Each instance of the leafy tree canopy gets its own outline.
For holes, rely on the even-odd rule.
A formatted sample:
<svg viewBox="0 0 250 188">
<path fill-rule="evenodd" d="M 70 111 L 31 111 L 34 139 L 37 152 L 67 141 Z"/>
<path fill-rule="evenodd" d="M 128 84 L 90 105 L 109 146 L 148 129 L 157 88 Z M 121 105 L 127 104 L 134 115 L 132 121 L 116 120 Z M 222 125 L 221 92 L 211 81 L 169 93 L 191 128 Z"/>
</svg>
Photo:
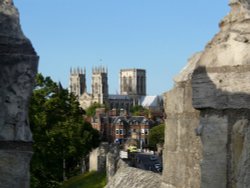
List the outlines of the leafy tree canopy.
<svg viewBox="0 0 250 188">
<path fill-rule="evenodd" d="M 132 114 L 132 115 L 137 116 L 148 116 L 150 113 L 150 111 L 142 106 L 141 105 L 137 105 L 133 107 L 132 107 L 130 111 Z"/>
<path fill-rule="evenodd" d="M 163 144 L 164 142 L 164 135 L 165 125 L 163 124 L 159 124 L 161 125 L 158 125 L 154 127 L 151 130 L 150 128 L 149 137 L 149 145 L 152 147 L 156 147 L 156 144 Z"/>
<path fill-rule="evenodd" d="M 79 103 L 74 95 L 70 94 L 67 90 L 62 88 L 61 83 L 57 84 L 49 77 L 43 77 L 42 74 L 38 74 L 36 78 L 36 84 L 32 95 L 29 112 L 30 124 L 33 134 L 34 143 L 33 145 L 34 153 L 31 164 L 31 187 L 57 187 L 59 183 L 66 177 L 64 176 L 70 177 L 80 171 L 81 162 L 84 156 L 88 154 L 91 149 L 99 145 L 99 134 L 97 130 L 93 129 L 91 125 L 83 120 L 83 110 L 79 107 Z"/>
<path fill-rule="evenodd" d="M 105 105 L 103 105 L 99 103 L 96 103 L 96 102 L 92 104 L 91 105 L 90 107 L 86 109 L 86 115 L 90 117 L 94 116 L 97 108 L 105 108 Z"/>
</svg>

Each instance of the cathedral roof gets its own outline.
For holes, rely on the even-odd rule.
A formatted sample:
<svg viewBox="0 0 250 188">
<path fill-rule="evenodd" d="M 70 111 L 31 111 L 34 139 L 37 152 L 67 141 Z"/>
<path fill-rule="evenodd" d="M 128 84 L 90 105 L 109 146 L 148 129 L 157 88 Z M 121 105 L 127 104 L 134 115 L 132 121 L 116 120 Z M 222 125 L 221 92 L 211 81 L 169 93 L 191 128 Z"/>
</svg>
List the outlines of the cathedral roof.
<svg viewBox="0 0 250 188">
<path fill-rule="evenodd" d="M 117 124 L 121 122 L 128 124 L 132 123 L 147 124 L 147 123 L 151 125 L 151 124 L 155 123 L 153 121 L 148 119 L 143 116 L 133 116 L 129 117 L 121 116 L 115 116 L 117 117 L 113 117 L 109 120 L 111 120 L 110 122 L 114 124 Z"/>
<path fill-rule="evenodd" d="M 109 95 L 109 99 L 118 100 L 127 100 L 132 99 L 130 96 L 126 95 Z"/>
<path fill-rule="evenodd" d="M 154 96 L 144 96 L 140 98 L 140 105 L 144 107 L 155 107 L 160 106 L 160 105 L 162 101 L 162 97 L 161 96 L 157 96 L 158 95 Z"/>
</svg>

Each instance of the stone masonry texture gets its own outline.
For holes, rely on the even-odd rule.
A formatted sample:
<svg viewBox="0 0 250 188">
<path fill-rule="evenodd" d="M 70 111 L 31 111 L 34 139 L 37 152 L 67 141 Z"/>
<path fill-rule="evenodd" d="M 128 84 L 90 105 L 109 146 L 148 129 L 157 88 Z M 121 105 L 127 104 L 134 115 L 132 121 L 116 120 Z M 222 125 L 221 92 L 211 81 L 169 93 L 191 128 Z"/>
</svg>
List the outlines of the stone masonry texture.
<svg viewBox="0 0 250 188">
<path fill-rule="evenodd" d="M 118 169 L 116 173 L 113 178 L 111 178 L 105 188 L 156 188 L 160 187 L 161 181 L 160 175 L 152 172 L 134 168 L 132 167 L 127 166 L 124 162 L 120 160 L 118 164 Z"/>
<path fill-rule="evenodd" d="M 165 140 L 163 156 L 164 156 L 163 161 L 164 166 L 163 171 L 161 188 L 196 188 L 200 187 L 200 169 L 201 151 L 202 153 L 200 138 L 196 136 L 195 130 L 198 126 L 199 122 L 199 112 L 192 107 L 192 96 L 191 77 L 192 73 L 196 67 L 197 61 L 201 55 L 198 53 L 193 56 L 189 61 L 188 66 L 184 68 L 180 74 L 174 79 L 175 83 L 175 87 L 170 91 L 165 94 L 165 109 L 167 117 L 165 125 Z"/>
<path fill-rule="evenodd" d="M 161 179 L 161 188 L 250 188 L 250 73 L 250 0 L 229 0 L 231 11 L 220 23 L 220 30 L 206 46 L 203 52 L 197 53 L 189 60 L 187 65 L 175 79 L 175 87 L 164 95 L 165 99 L 166 122 L 164 152 L 163 158 L 164 170 Z M 119 169 L 115 175 L 110 181 L 107 187 L 148 187 L 159 187 L 158 181 L 146 183 L 141 186 L 135 179 L 147 177 L 143 172 L 129 167 L 124 167 Z"/>
<path fill-rule="evenodd" d="M 0 114 L 0 175 L 0 188 L 24 188 L 29 187 L 29 164 L 32 154 L 32 135 L 29 127 L 28 118 L 28 105 L 34 83 L 34 78 L 37 71 L 38 57 L 29 40 L 24 35 L 22 32 L 19 21 L 19 15 L 17 10 L 14 6 L 12 0 L 0 0 L 0 107 L 1 105 Z"/>
<path fill-rule="evenodd" d="M 231 11 L 220 23 L 220 30 L 208 44 L 198 60 L 197 67 L 192 75 L 192 94 L 194 108 L 200 111 L 200 120 L 199 127 L 203 150 L 203 158 L 201 164 L 201 188 L 245 188 L 250 187 L 250 152 L 249 131 L 250 109 L 250 81 L 249 83 L 250 72 L 250 0 L 232 0 L 228 3 L 231 7 Z"/>
</svg>

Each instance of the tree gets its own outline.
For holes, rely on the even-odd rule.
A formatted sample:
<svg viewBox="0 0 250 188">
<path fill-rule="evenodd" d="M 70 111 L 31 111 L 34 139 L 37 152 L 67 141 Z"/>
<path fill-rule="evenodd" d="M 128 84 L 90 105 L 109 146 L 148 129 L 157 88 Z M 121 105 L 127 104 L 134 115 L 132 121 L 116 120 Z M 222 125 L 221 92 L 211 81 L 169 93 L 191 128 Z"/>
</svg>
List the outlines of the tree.
<svg viewBox="0 0 250 188">
<path fill-rule="evenodd" d="M 96 103 L 96 102 L 92 104 L 86 109 L 86 115 L 90 117 L 93 117 L 95 114 L 97 108 L 105 108 L 105 106 L 100 104 L 101 103 Z"/>
<path fill-rule="evenodd" d="M 140 105 L 135 105 L 135 106 L 131 108 L 130 113 L 131 111 L 132 115 L 137 116 L 149 116 L 150 112 L 149 110 Z"/>
<path fill-rule="evenodd" d="M 79 104 L 76 98 L 73 94 L 69 94 L 67 90 L 62 88 L 61 83 L 57 84 L 52 81 L 50 77 L 44 77 L 39 73 L 36 78 L 36 84 L 32 95 L 29 114 L 31 128 L 33 135 L 34 142 L 33 147 L 34 153 L 31 164 L 31 187 L 57 187 L 59 183 L 66 177 L 70 177 L 80 171 L 81 162 L 83 157 L 87 155 L 92 148 L 99 146 L 99 134 L 97 130 L 93 129 L 91 125 L 83 120 L 83 111 L 79 106 Z"/>
<path fill-rule="evenodd" d="M 164 135 L 165 125 L 163 124 L 158 125 L 156 126 L 151 129 L 150 128 L 149 137 L 149 145 L 152 147 L 156 148 L 156 145 L 159 144 L 163 144 L 164 142 Z"/>
</svg>

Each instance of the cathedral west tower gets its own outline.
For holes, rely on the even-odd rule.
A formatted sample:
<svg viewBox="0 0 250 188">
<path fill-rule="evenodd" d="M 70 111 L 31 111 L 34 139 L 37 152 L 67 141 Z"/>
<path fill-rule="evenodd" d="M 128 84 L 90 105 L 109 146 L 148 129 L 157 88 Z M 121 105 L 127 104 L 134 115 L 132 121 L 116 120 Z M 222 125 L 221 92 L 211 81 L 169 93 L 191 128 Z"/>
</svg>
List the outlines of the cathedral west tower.
<svg viewBox="0 0 250 188">
<path fill-rule="evenodd" d="M 101 66 L 99 67 L 94 67 L 92 70 L 92 93 L 93 101 L 102 104 L 107 104 L 108 102 L 108 95 L 109 97 L 108 90 L 108 78 L 107 76 L 108 72 L 107 70 L 108 69 Z"/>
<path fill-rule="evenodd" d="M 75 68 L 70 70 L 70 92 L 75 94 L 76 96 L 80 97 L 82 94 L 86 92 L 86 72 L 85 68 L 84 71 L 81 69 L 79 68 Z"/>
</svg>

